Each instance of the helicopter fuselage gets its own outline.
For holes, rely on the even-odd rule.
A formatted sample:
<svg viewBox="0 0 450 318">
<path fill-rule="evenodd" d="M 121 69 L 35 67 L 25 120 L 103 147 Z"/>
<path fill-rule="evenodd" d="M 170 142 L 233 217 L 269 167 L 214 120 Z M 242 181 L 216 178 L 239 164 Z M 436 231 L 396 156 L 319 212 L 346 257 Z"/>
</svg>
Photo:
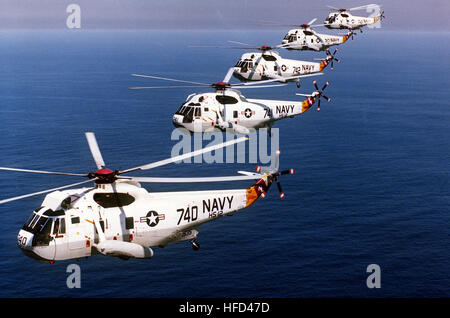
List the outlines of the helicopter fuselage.
<svg viewBox="0 0 450 318">
<path fill-rule="evenodd" d="M 322 71 L 328 63 L 324 62 L 319 63 L 315 62 L 304 61 L 282 58 L 276 51 L 270 51 L 268 52 L 263 52 L 247 53 L 243 54 L 235 66 L 233 75 L 241 81 L 256 81 L 272 79 L 278 79 L 288 81 L 297 81 L 300 79 L 288 79 L 299 75 L 312 74 Z"/>
<path fill-rule="evenodd" d="M 379 16 L 373 17 L 367 17 L 355 16 L 346 11 L 344 12 L 334 13 L 330 13 L 328 17 L 324 20 L 324 26 L 330 29 L 348 29 L 352 30 L 356 29 L 360 29 L 365 26 L 375 24 L 380 18 Z"/>
<path fill-rule="evenodd" d="M 150 246 L 163 246 L 181 241 L 193 239 L 197 236 L 199 225 L 225 215 L 231 214 L 252 204 L 259 197 L 261 188 L 267 189 L 267 184 L 261 179 L 247 189 L 177 192 L 148 192 L 136 182 L 120 181 L 109 184 L 96 184 L 95 188 L 85 188 L 52 192 L 45 197 L 41 207 L 34 211 L 28 222 L 23 226 L 18 235 L 18 245 L 27 256 L 46 262 L 85 257 L 100 253 L 110 256 L 115 256 L 127 259 L 131 257 L 146 258 L 154 256 Z"/>
<path fill-rule="evenodd" d="M 226 89 L 212 93 L 194 94 L 190 95 L 173 117 L 173 124 L 177 127 L 181 127 L 186 129 L 191 132 L 203 132 L 212 131 L 217 128 L 223 130 L 230 128 L 236 133 L 244 134 L 248 134 L 250 128 L 257 129 L 266 127 L 270 129 L 275 121 L 301 114 L 308 110 L 315 102 L 315 97 L 309 97 L 303 101 L 263 100 L 265 99 L 246 99 L 239 91 L 232 89 Z"/>
<path fill-rule="evenodd" d="M 300 29 L 293 29 L 289 30 L 282 41 L 283 47 L 289 50 L 308 50 L 321 51 L 325 50 L 331 46 L 338 45 L 346 42 L 351 34 L 347 34 L 343 36 L 337 36 L 317 33 L 311 29 L 306 29 L 302 28 Z"/>
</svg>

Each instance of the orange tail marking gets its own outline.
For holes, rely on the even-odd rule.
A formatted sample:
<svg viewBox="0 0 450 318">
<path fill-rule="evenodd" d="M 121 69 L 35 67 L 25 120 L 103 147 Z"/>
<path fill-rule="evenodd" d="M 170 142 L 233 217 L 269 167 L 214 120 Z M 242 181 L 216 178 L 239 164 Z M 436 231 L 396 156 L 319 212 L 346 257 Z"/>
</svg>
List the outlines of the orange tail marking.
<svg viewBox="0 0 450 318">
<path fill-rule="evenodd" d="M 302 113 L 307 111 L 314 103 L 314 99 L 312 97 L 308 97 L 307 99 L 302 102 Z"/>
<path fill-rule="evenodd" d="M 257 200 L 259 195 L 255 188 L 255 186 L 251 186 L 250 188 L 247 188 L 246 193 L 246 197 L 247 199 L 246 203 L 246 207 L 250 206 L 252 204 Z"/>
</svg>

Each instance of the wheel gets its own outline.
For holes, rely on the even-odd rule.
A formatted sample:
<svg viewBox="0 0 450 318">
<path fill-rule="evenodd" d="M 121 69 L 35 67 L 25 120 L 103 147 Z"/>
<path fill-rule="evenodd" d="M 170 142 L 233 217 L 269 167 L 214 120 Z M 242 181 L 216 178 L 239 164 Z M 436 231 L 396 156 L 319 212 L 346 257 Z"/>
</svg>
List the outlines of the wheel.
<svg viewBox="0 0 450 318">
<path fill-rule="evenodd" d="M 200 244 L 198 242 L 194 241 L 190 242 L 192 243 L 192 247 L 194 251 L 196 251 L 200 249 Z"/>
</svg>

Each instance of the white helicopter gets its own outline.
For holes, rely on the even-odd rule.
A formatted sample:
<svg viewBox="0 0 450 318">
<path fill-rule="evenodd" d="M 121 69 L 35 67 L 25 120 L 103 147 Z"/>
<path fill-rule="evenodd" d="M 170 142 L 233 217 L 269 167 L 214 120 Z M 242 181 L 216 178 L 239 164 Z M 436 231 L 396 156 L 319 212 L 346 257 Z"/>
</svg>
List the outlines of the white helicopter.
<svg viewBox="0 0 450 318">
<path fill-rule="evenodd" d="M 320 34 L 315 31 L 312 27 L 320 25 L 312 25 L 317 19 L 315 18 L 306 24 L 298 25 L 287 25 L 290 26 L 296 26 L 297 28 L 289 30 L 283 39 L 281 47 L 290 50 L 309 50 L 320 51 L 327 50 L 331 46 L 342 44 L 346 42 L 353 34 L 352 30 L 346 34 L 342 36 L 331 35 L 325 34 Z"/>
<path fill-rule="evenodd" d="M 230 215 L 253 204 L 259 197 L 264 197 L 272 182 L 276 182 L 283 200 L 284 196 L 278 179 L 282 175 L 295 173 L 293 169 L 279 172 L 279 150 L 273 168 L 257 168 L 258 173 L 239 171 L 240 175 L 224 177 L 183 178 L 132 177 L 122 175 L 135 171 L 151 169 L 244 141 L 244 137 L 164 160 L 121 171 L 106 169 L 94 133 L 85 133 L 88 143 L 98 170 L 87 174 L 65 173 L 1 167 L 0 170 L 85 177 L 89 179 L 81 182 L 0 201 L 0 204 L 50 192 L 45 198 L 40 207 L 35 210 L 19 232 L 17 239 L 19 248 L 28 256 L 43 262 L 52 263 L 59 260 L 76 259 L 97 254 L 118 257 L 125 260 L 131 258 L 150 258 L 154 254 L 150 246 L 164 247 L 169 244 L 191 239 L 193 249 L 198 251 L 199 245 L 196 239 L 200 225 L 226 215 Z M 248 180 L 258 180 L 248 188 L 239 189 L 173 192 L 149 192 L 140 186 L 140 182 L 178 182 L 185 183 Z M 64 190 L 89 182 L 95 182 L 95 186 Z"/>
<path fill-rule="evenodd" d="M 162 86 L 130 87 L 130 89 L 148 89 L 189 87 L 214 88 L 215 92 L 191 94 L 173 116 L 173 125 L 178 128 L 184 128 L 191 133 L 200 132 L 210 132 L 217 129 L 239 134 L 248 135 L 251 129 L 267 128 L 270 130 L 274 122 L 286 118 L 292 118 L 305 112 L 318 100 L 318 106 L 317 110 L 320 111 L 320 97 L 325 98 L 329 103 L 331 99 L 324 95 L 323 91 L 330 83 L 326 82 L 322 89 L 318 88 L 316 81 L 312 81 L 316 89 L 312 94 L 296 94 L 308 97 L 303 101 L 268 100 L 260 99 L 247 99 L 235 88 L 261 88 L 287 85 L 288 84 L 265 85 L 256 86 L 257 82 L 237 84 L 229 84 L 228 81 L 233 71 L 232 67 L 223 81 L 213 84 L 200 83 L 147 75 L 133 74 L 131 76 L 173 81 L 195 84 L 195 86 Z"/>
<path fill-rule="evenodd" d="M 283 48 L 281 45 L 275 46 L 253 46 L 250 44 L 234 41 L 228 41 L 231 43 L 238 44 L 242 46 L 189 46 L 191 47 L 214 48 L 245 49 L 253 49 L 261 51 L 244 53 L 232 69 L 233 76 L 243 82 L 252 81 L 259 81 L 260 83 L 275 82 L 296 82 L 298 88 L 300 85 L 300 78 L 318 75 L 323 75 L 323 73 L 318 73 L 323 70 L 330 64 L 333 71 L 334 61 L 339 62 L 339 59 L 335 58 L 336 50 L 332 55 L 327 48 L 327 56 L 323 59 L 315 59 L 320 61 L 320 63 L 316 62 L 304 61 L 284 58 L 274 49 Z"/>
<path fill-rule="evenodd" d="M 345 29 L 354 30 L 359 29 L 361 33 L 364 26 L 372 25 L 385 18 L 384 11 L 380 12 L 374 17 L 366 17 L 351 15 L 350 11 L 373 8 L 374 10 L 378 10 L 379 6 L 375 4 L 366 5 L 347 9 L 339 9 L 331 6 L 327 6 L 336 12 L 330 13 L 324 22 L 324 26 L 330 29 Z"/>
</svg>

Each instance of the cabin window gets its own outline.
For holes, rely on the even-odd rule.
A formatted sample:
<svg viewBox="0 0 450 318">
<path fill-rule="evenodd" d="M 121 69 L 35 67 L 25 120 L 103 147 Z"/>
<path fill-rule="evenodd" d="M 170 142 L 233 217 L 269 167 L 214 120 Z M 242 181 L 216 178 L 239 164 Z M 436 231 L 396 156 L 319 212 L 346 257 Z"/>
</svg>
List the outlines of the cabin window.
<svg viewBox="0 0 450 318">
<path fill-rule="evenodd" d="M 310 36 L 314 34 L 310 31 L 305 31 L 307 30 L 303 31 L 304 35 Z"/>
<path fill-rule="evenodd" d="M 127 217 L 125 218 L 125 222 L 126 228 L 127 230 L 135 228 L 134 227 L 134 218 L 132 217 Z"/>
<path fill-rule="evenodd" d="M 74 224 L 76 224 L 80 223 L 80 218 L 78 217 L 72 217 L 71 219 L 71 223 Z"/>
<path fill-rule="evenodd" d="M 233 113 L 233 118 L 238 118 L 238 111 L 234 110 Z"/>
<path fill-rule="evenodd" d="M 216 95 L 216 99 L 219 103 L 224 104 L 234 104 L 238 103 L 238 100 L 235 98 L 230 96 L 222 95 Z"/>
<path fill-rule="evenodd" d="M 105 208 L 109 208 L 126 206 L 132 204 L 135 200 L 135 198 L 127 193 L 119 193 L 113 192 L 115 193 L 95 193 L 93 197 L 95 202 L 96 202 L 101 206 Z"/>
<path fill-rule="evenodd" d="M 205 107 L 204 110 L 204 112 L 208 112 L 209 110 L 209 108 Z"/>
</svg>

